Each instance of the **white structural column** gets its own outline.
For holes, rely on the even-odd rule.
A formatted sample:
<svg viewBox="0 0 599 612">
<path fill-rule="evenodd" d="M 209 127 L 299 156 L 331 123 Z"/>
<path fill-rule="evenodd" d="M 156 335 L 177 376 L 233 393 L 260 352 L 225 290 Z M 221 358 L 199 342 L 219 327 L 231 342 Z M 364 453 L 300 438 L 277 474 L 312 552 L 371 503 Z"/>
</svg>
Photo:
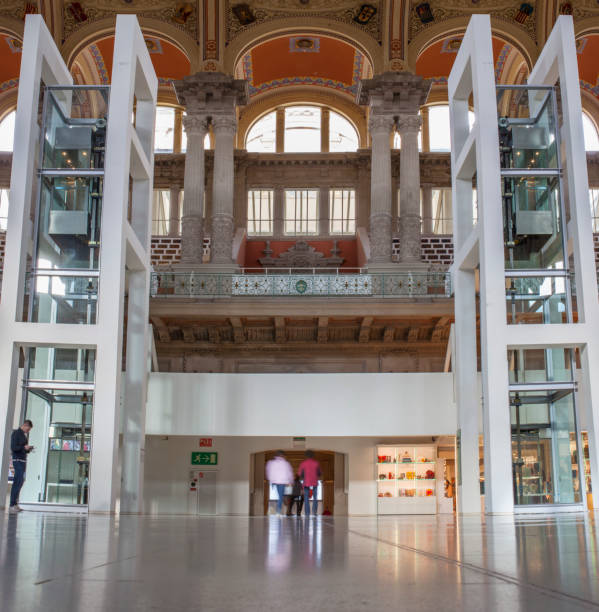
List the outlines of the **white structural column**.
<svg viewBox="0 0 599 612">
<path fill-rule="evenodd" d="M 493 68 L 490 19 L 488 15 L 475 15 L 470 21 L 449 79 L 449 94 L 452 137 L 452 180 L 454 211 L 454 239 L 456 254 L 453 266 L 454 289 L 456 296 L 456 337 L 459 341 L 454 369 L 456 373 L 459 425 L 463 427 L 461 444 L 468 454 L 462 458 L 462 507 L 464 511 L 475 511 L 475 476 L 472 466 L 474 460 L 478 465 L 478 432 L 474 427 L 474 420 L 478 421 L 478 405 L 468 396 L 475 392 L 476 364 L 473 353 L 473 336 L 474 270 L 480 268 L 480 317 L 485 483 L 485 509 L 491 513 L 513 512 L 511 439 L 506 340 L 507 334 L 501 186 L 495 84 Z M 478 223 L 473 228 L 472 179 L 476 173 L 479 206 Z M 468 102 L 472 94 L 476 122 L 470 132 L 468 121 Z"/>
<path fill-rule="evenodd" d="M 181 234 L 181 264 L 186 265 L 198 265 L 202 264 L 203 248 L 204 191 L 205 187 L 205 176 L 204 141 L 207 129 L 205 115 L 188 113 L 183 119 L 183 123 L 187 136 L 187 147 L 184 172 L 184 194 L 182 211 Z"/>
<path fill-rule="evenodd" d="M 460 313 L 460 324 L 454 327 L 455 349 L 452 366 L 455 378 L 455 388 L 458 422 L 458 442 L 460 446 L 457 483 L 458 487 L 457 510 L 461 513 L 481 513 L 480 489 L 479 446 L 480 396 L 478 391 L 477 360 L 476 300 L 475 293 L 475 271 L 458 269 L 454 273 L 454 280 L 456 287 L 454 310 Z"/>
<path fill-rule="evenodd" d="M 141 513 L 143 509 L 143 495 L 146 405 L 148 378 L 148 368 L 147 359 L 149 338 L 147 329 L 149 314 L 148 290 L 150 280 L 148 270 L 129 271 L 128 278 L 127 348 L 126 355 L 126 386 L 124 406 L 121 504 L 120 509 L 121 513 Z"/>
<path fill-rule="evenodd" d="M 551 344 L 558 346 L 578 346 L 581 357 L 581 382 L 585 392 L 576 395 L 576 400 L 583 415 L 588 434 L 592 488 L 594 492 L 599 491 L 599 306 L 597 298 L 597 281 L 594 254 L 591 213 L 589 205 L 588 177 L 582 120 L 582 111 L 573 20 L 571 16 L 559 16 L 542 52 L 528 80 L 529 85 L 559 85 L 559 93 L 563 118 L 561 134 L 565 190 L 569 204 L 570 220 L 567 227 L 572 249 L 576 287 L 576 299 L 578 323 L 573 325 L 551 325 Z M 542 326 L 529 326 L 540 328 L 531 332 L 535 342 L 532 346 L 547 344 L 547 334 Z M 512 343 L 516 344 L 518 334 L 512 333 Z"/>
<path fill-rule="evenodd" d="M 126 268 L 134 279 L 130 299 L 137 309 L 134 318 L 143 318 L 146 323 L 140 331 L 134 324 L 128 334 L 128 343 L 132 346 L 126 380 L 124 444 L 129 444 L 127 419 L 136 421 L 135 444 L 131 448 L 131 461 L 123 465 L 123 487 L 139 498 L 140 469 L 144 435 L 146 359 L 137 360 L 138 346 L 148 346 L 147 323 L 150 264 L 150 218 L 153 177 L 153 146 L 157 80 L 135 15 L 117 16 L 107 129 L 100 249 L 99 286 L 96 324 L 34 323 L 23 319 L 24 277 L 29 245 L 36 242 L 30 217 L 33 190 L 39 180 L 35 165 L 38 156 L 40 135 L 38 125 L 40 84 L 70 87 L 73 81 L 40 15 L 29 15 L 26 20 L 16 120 L 3 292 L 0 308 L 0 424 L 3 443 L 7 441 L 15 410 L 19 348 L 39 346 L 72 349 L 96 349 L 90 474 L 88 507 L 90 511 L 113 512 L 119 487 L 118 474 L 119 427 L 121 420 L 122 347 Z M 0 478 L 0 505 L 4 505 L 6 480 Z M 136 125 L 131 124 L 134 98 L 137 102 Z M 8 454 L 3 453 L 2 470 L 7 473 Z M 73 176 L 83 176 L 87 171 L 74 169 Z"/>
<path fill-rule="evenodd" d="M 404 254 L 404 238 L 402 233 L 400 248 L 402 260 L 410 264 L 420 263 L 419 161 L 418 143 L 417 139 L 420 126 L 419 109 L 426 101 L 432 82 L 409 72 L 387 72 L 370 79 L 365 79 L 360 82 L 357 98 L 359 104 L 369 106 L 369 126 L 372 144 L 371 172 L 370 263 L 385 268 L 391 264 L 392 216 L 394 217 L 390 150 L 391 144 L 391 130 L 397 119 L 402 123 L 407 143 L 402 133 L 402 143 L 400 177 L 400 228 L 404 207 L 404 196 L 409 198 L 405 206 L 407 213 L 404 225 L 406 246 Z M 412 228 L 416 235 L 408 235 L 407 228 Z M 416 194 L 416 206 L 412 203 L 414 190 Z M 404 181 L 407 192 L 403 195 Z M 418 226 L 413 228 L 417 217 Z"/>
<path fill-rule="evenodd" d="M 400 168 L 400 217 L 399 224 L 400 246 L 400 263 L 407 264 L 419 263 L 421 258 L 421 227 L 420 204 L 420 177 L 418 137 L 421 126 L 421 117 L 416 113 L 414 114 L 403 114 L 399 116 L 398 128 L 401 139 Z"/>
<path fill-rule="evenodd" d="M 212 121 L 215 142 L 213 176 L 212 239 L 211 250 L 213 264 L 232 264 L 232 249 L 234 229 L 233 210 L 234 186 L 234 146 L 237 123 L 234 115 L 213 116 Z"/>
<path fill-rule="evenodd" d="M 376 264 L 387 264 L 391 262 L 392 221 L 392 187 L 390 135 L 394 125 L 394 119 L 392 115 L 386 114 L 377 114 L 373 112 L 370 117 L 369 126 L 371 137 L 371 199 L 370 222 L 370 262 Z"/>
<path fill-rule="evenodd" d="M 17 401 L 21 394 L 17 393 L 19 356 L 31 324 L 24 323 L 22 319 L 28 249 L 31 239 L 30 211 L 36 184 L 37 145 L 39 138 L 38 118 L 41 80 L 47 85 L 72 85 L 72 78 L 41 16 L 37 15 L 27 15 L 25 24 L 16 116 L 15 121 L 15 137 L 11 175 L 10 198 L 0 309 L 0 412 L 0 442 L 2 449 L 0 460 L 0 470 L 3 475 L 8 474 L 10 455 L 8 450 Z M 63 325 L 61 333 L 53 334 L 56 341 L 62 340 L 62 345 L 76 337 L 78 325 Z M 6 499 L 7 479 L 3 476 L 0 480 L 0 508 L 4 507 Z M 39 332 L 39 325 L 34 325 L 35 329 Z"/>
<path fill-rule="evenodd" d="M 89 510 L 93 512 L 114 512 L 118 487 L 118 447 L 121 399 L 122 355 L 126 270 L 130 278 L 129 315 L 132 319 L 127 335 L 127 356 L 123 410 L 123 445 L 128 451 L 123 455 L 122 476 L 122 511 L 139 512 L 141 507 L 143 472 L 143 447 L 145 436 L 145 412 L 147 377 L 148 316 L 150 277 L 150 220 L 149 215 L 153 181 L 153 164 L 155 109 L 158 83 L 141 30 L 134 15 L 117 15 L 108 121 L 104 195 L 102 217 L 103 237 L 108 229 L 112 240 L 101 243 L 101 254 L 98 308 L 100 325 L 98 331 L 92 446 Z M 135 100 L 137 109 L 135 128 L 130 121 Z M 131 203 L 129 193 L 129 180 L 132 179 Z M 128 218 L 129 203 L 131 211 L 130 222 Z"/>
</svg>

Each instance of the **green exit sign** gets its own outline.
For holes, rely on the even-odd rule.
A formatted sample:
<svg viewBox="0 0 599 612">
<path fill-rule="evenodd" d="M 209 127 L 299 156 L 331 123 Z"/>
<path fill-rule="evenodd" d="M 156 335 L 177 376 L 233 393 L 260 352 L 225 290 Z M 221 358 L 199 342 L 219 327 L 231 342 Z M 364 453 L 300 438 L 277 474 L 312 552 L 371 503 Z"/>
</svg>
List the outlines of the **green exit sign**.
<svg viewBox="0 0 599 612">
<path fill-rule="evenodd" d="M 218 465 L 218 452 L 191 452 L 191 465 Z"/>
</svg>

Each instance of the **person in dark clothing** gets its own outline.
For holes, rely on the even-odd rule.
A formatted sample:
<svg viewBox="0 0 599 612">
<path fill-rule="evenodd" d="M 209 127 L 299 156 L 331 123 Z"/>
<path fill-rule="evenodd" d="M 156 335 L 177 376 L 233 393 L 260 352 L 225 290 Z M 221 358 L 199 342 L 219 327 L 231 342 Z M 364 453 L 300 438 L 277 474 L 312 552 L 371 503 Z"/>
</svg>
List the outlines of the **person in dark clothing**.
<svg viewBox="0 0 599 612">
<path fill-rule="evenodd" d="M 11 491 L 9 513 L 21 512 L 21 508 L 18 505 L 19 495 L 25 479 L 27 455 L 33 450 L 33 446 L 29 445 L 28 440 L 28 435 L 33 426 L 32 420 L 25 420 L 20 428 L 13 431 L 11 437 L 11 449 L 14 472 L 14 476 Z"/>
<path fill-rule="evenodd" d="M 301 514 L 304 502 L 304 498 L 303 485 L 299 475 L 296 475 L 293 485 L 292 493 L 290 497 L 288 508 L 287 516 L 291 516 L 294 503 L 296 506 L 296 514 L 298 517 L 302 515 Z"/>
</svg>

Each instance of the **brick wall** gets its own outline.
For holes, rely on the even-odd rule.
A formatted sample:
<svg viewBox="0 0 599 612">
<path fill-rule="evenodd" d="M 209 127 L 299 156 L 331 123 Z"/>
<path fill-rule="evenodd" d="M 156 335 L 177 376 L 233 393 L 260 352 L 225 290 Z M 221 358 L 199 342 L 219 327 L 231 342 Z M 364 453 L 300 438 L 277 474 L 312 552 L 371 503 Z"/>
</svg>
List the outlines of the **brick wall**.
<svg viewBox="0 0 599 612">
<path fill-rule="evenodd" d="M 423 235 L 421 238 L 421 248 L 422 258 L 425 262 L 443 265 L 449 265 L 452 263 L 454 254 L 453 243 L 453 239 L 451 235 Z"/>
<path fill-rule="evenodd" d="M 4 260 L 6 236 L 5 232 L 0 232 L 0 273 L 3 268 Z"/>
<path fill-rule="evenodd" d="M 595 261 L 598 267 L 599 267 L 599 234 L 594 234 L 593 238 L 594 244 L 595 257 Z"/>
<path fill-rule="evenodd" d="M 179 262 L 181 257 L 181 241 L 180 237 L 175 237 L 158 236 L 152 237 L 151 244 L 151 264 L 154 266 L 165 266 L 174 264 Z"/>
<path fill-rule="evenodd" d="M 453 260 L 453 243 L 451 235 L 439 235 L 431 234 L 429 235 L 422 235 L 421 240 L 421 251 L 423 262 L 431 264 L 449 266 Z M 400 242 L 398 237 L 394 236 L 392 240 L 392 261 L 399 261 L 400 247 Z"/>
</svg>

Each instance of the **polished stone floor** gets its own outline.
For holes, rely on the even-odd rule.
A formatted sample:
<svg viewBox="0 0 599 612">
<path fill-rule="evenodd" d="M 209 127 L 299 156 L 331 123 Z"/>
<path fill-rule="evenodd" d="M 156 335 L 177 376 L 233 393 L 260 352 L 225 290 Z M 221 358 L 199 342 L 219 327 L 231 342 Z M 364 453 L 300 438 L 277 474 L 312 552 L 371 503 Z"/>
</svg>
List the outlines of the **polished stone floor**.
<svg viewBox="0 0 599 612">
<path fill-rule="evenodd" d="M 599 572 L 598 529 L 593 519 L 585 515 L 537 516 L 516 519 L 505 517 L 455 519 L 451 516 L 414 517 L 297 519 L 222 517 L 207 518 L 79 516 L 25 512 L 0 518 L 0 611 L 14 612 L 260 611 L 440 611 L 484 612 L 497 610 L 513 612 L 599 610 Z"/>
</svg>

